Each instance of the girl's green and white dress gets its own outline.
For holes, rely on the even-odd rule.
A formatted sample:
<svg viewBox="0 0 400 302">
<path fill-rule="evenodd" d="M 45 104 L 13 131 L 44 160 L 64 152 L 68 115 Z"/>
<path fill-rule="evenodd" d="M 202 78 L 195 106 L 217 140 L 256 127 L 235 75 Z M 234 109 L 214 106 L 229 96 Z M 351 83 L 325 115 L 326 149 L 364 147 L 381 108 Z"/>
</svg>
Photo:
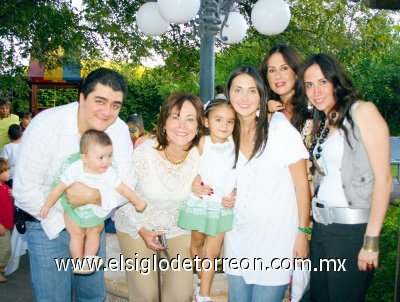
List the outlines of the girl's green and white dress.
<svg viewBox="0 0 400 302">
<path fill-rule="evenodd" d="M 180 210 L 178 221 L 178 226 L 184 229 L 191 230 L 196 230 L 207 235 L 215 235 L 232 229 L 234 216 L 233 209 L 227 209 L 222 206 L 222 197 L 230 195 L 234 188 L 236 183 L 236 171 L 233 167 L 234 163 L 234 144 L 231 136 L 226 143 L 213 143 L 210 137 L 206 136 L 202 155 L 200 161 L 200 168 L 199 173 L 204 184 L 211 187 L 215 194 L 202 196 L 202 200 L 193 194 L 192 194 L 185 200 Z"/>
</svg>

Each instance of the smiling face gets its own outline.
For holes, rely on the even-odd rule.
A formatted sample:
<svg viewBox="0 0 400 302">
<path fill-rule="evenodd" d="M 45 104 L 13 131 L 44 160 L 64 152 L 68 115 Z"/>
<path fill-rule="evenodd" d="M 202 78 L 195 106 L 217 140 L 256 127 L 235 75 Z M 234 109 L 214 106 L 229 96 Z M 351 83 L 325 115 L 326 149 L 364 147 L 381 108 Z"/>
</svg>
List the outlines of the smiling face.
<svg viewBox="0 0 400 302">
<path fill-rule="evenodd" d="M 233 79 L 229 91 L 229 98 L 232 105 L 237 114 L 241 117 L 256 117 L 256 112 L 260 105 L 260 96 L 259 92 L 257 88 L 256 82 L 253 77 L 244 73 L 240 74 Z"/>
<path fill-rule="evenodd" d="M 97 83 L 93 90 L 85 99 L 82 93 L 80 95 L 78 114 L 78 125 L 80 133 L 82 133 L 90 129 L 94 129 L 99 131 L 103 131 L 109 127 L 117 118 L 121 108 L 123 100 L 123 93 L 120 91 L 114 91 L 111 87 Z"/>
<path fill-rule="evenodd" d="M 189 101 L 185 101 L 182 105 L 180 112 L 177 106 L 173 107 L 166 121 L 165 126 L 166 135 L 167 135 L 168 144 L 186 148 L 188 145 L 194 138 L 198 130 L 197 113 L 195 108 Z"/>
<path fill-rule="evenodd" d="M 222 104 L 216 106 L 209 112 L 208 116 L 205 120 L 205 126 L 209 129 L 210 133 L 211 140 L 215 143 L 224 143 L 227 139 L 232 133 L 234 128 L 235 118 L 235 113 L 232 107 Z"/>
<path fill-rule="evenodd" d="M 308 98 L 312 105 L 316 107 L 319 111 L 323 111 L 327 116 L 332 110 L 336 104 L 334 93 L 334 88 L 333 83 L 328 80 L 323 73 L 319 65 L 313 64 L 305 70 L 304 75 L 305 90 Z"/>
<path fill-rule="evenodd" d="M 82 154 L 82 160 L 84 163 L 84 168 L 85 172 L 92 174 L 101 174 L 106 172 L 112 163 L 112 155 L 113 149 L 112 145 L 103 146 L 96 144 L 92 144 L 88 149 L 87 154 Z"/>
<path fill-rule="evenodd" d="M 285 61 L 283 55 L 277 52 L 272 54 L 267 63 L 267 78 L 270 88 L 283 99 L 290 97 L 294 94 L 294 88 L 296 80 L 296 74 Z"/>
</svg>

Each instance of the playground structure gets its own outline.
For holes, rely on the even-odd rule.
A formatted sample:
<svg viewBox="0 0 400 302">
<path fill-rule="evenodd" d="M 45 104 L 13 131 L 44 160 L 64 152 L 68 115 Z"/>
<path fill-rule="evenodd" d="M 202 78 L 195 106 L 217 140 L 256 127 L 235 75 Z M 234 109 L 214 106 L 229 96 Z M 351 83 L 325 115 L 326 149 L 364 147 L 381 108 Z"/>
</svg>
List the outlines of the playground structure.
<svg viewBox="0 0 400 302">
<path fill-rule="evenodd" d="M 78 89 L 77 97 L 79 94 L 80 86 L 82 78 L 81 77 L 81 70 L 78 65 L 70 64 L 50 70 L 45 70 L 43 66 L 36 59 L 30 62 L 27 75 L 27 79 L 30 89 L 29 110 L 35 115 L 41 111 L 49 107 L 39 106 L 38 99 L 38 93 L 39 89 Z"/>
</svg>

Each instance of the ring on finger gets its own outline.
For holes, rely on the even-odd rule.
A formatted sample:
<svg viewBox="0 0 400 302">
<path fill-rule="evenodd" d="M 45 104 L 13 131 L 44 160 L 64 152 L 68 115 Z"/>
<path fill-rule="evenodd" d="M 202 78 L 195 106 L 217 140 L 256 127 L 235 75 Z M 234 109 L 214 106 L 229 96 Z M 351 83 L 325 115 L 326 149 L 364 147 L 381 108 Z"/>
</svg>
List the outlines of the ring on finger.
<svg viewBox="0 0 400 302">
<path fill-rule="evenodd" d="M 367 263 L 366 269 L 369 270 L 374 270 L 375 268 L 373 263 Z"/>
</svg>

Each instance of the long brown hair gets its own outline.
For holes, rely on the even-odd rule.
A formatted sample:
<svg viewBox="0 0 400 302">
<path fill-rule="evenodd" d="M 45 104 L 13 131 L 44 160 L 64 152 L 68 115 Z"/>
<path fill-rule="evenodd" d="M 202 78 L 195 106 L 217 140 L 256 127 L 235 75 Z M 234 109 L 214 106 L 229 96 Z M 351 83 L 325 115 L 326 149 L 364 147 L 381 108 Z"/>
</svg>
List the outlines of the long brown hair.
<svg viewBox="0 0 400 302">
<path fill-rule="evenodd" d="M 249 160 L 251 160 L 254 156 L 258 156 L 264 151 L 268 137 L 268 125 L 266 109 L 266 94 L 264 84 L 262 79 L 260 75 L 257 70 L 253 67 L 248 66 L 244 66 L 235 70 L 230 76 L 227 82 L 227 97 L 230 101 L 230 89 L 232 85 L 233 80 L 238 76 L 244 74 L 251 76 L 254 80 L 256 84 L 257 90 L 260 97 L 260 113 L 257 119 L 256 124 L 256 139 L 254 143 L 254 148 Z M 235 165 L 236 165 L 238 158 L 240 147 L 240 142 L 239 137 L 235 143 Z M 236 123 L 240 132 L 240 121 L 238 118 L 235 123 Z"/>
<path fill-rule="evenodd" d="M 261 75 L 265 84 L 267 96 L 270 99 L 281 101 L 281 99 L 279 95 L 273 91 L 269 84 L 268 79 L 268 61 L 273 54 L 277 53 L 281 54 L 285 62 L 293 71 L 297 75 L 301 65 L 302 61 L 301 57 L 294 49 L 287 45 L 281 44 L 277 44 L 276 46 L 272 47 L 269 51 L 265 56 L 261 68 Z M 307 107 L 307 102 L 299 102 L 292 97 L 290 104 L 293 110 L 293 114 L 290 121 L 293 126 L 299 131 L 301 131 L 306 119 L 311 117 Z M 293 89 L 295 90 L 295 86 Z"/>
</svg>

